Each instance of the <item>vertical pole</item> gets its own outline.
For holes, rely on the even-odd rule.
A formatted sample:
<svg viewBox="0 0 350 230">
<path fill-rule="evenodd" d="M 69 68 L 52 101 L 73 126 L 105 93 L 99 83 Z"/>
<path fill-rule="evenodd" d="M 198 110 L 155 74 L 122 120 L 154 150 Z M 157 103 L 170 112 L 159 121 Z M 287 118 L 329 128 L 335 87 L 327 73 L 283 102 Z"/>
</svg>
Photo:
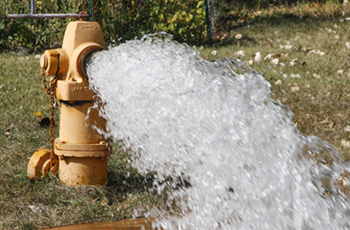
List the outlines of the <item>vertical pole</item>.
<svg viewBox="0 0 350 230">
<path fill-rule="evenodd" d="M 89 9 L 90 7 L 89 12 L 90 16 L 89 19 L 90 21 L 94 21 L 94 13 L 93 0 L 90 0 L 89 5 Z"/>
<path fill-rule="evenodd" d="M 212 45 L 211 30 L 211 25 L 209 17 L 208 0 L 205 0 L 205 11 L 206 17 L 207 31 L 207 35 L 208 43 L 211 48 Z"/>
<path fill-rule="evenodd" d="M 215 10 L 213 3 L 213 1 L 211 0 L 209 1 L 210 15 L 210 20 L 211 30 L 211 34 L 215 34 L 216 33 L 215 29 L 215 25 L 214 25 L 216 13 Z"/>
<path fill-rule="evenodd" d="M 31 0 L 31 14 L 35 14 L 35 0 Z"/>
</svg>

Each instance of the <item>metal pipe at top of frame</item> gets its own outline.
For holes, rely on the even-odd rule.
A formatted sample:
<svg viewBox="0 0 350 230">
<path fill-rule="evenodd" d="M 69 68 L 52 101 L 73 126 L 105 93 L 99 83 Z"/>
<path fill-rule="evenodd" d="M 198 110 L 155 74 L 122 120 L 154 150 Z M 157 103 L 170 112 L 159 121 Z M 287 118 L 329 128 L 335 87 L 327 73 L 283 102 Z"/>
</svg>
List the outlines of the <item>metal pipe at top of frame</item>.
<svg viewBox="0 0 350 230">
<path fill-rule="evenodd" d="M 35 0 L 31 0 L 31 13 L 29 14 L 8 14 L 7 17 L 10 18 L 90 18 L 91 21 L 94 21 L 93 0 L 90 0 L 90 11 L 88 15 L 88 13 L 70 14 L 35 14 Z"/>
<path fill-rule="evenodd" d="M 82 18 L 86 17 L 86 18 L 90 17 L 90 14 L 85 13 L 82 13 L 78 14 L 8 14 L 7 17 L 10 18 Z"/>
<path fill-rule="evenodd" d="M 89 11 L 90 15 L 90 21 L 94 21 L 94 6 L 93 8 L 94 1 L 92 0 L 90 0 L 90 13 Z"/>
</svg>

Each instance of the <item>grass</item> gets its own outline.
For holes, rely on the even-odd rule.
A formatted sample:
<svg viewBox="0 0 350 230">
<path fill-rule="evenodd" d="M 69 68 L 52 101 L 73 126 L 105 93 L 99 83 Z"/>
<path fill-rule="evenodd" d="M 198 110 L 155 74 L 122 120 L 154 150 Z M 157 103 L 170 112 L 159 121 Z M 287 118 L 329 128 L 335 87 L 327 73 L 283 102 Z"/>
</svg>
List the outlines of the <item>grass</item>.
<svg viewBox="0 0 350 230">
<path fill-rule="evenodd" d="M 32 182 L 26 176 L 28 158 L 38 149 L 44 147 L 49 148 L 49 127 L 40 127 L 34 113 L 41 111 L 44 116 L 49 116 L 49 98 L 43 91 L 40 78 L 39 60 L 33 55 L 24 56 L 10 53 L 1 53 L 0 58 L 0 168 L 0 229 L 36 229 L 43 227 L 56 226 L 97 221 L 114 221 L 132 217 L 135 209 L 141 214 L 154 206 L 166 206 L 167 193 L 158 194 L 152 189 L 153 174 L 141 175 L 126 163 L 127 155 L 114 146 L 115 151 L 109 159 L 109 177 L 107 186 L 100 187 L 86 186 L 71 188 L 63 186 L 55 176 L 50 176 L 40 181 Z M 348 29 L 350 22 L 346 20 L 347 12 L 342 16 L 343 6 L 326 8 L 323 14 L 314 11 L 315 6 L 305 5 L 304 8 L 274 8 L 274 12 L 267 8 L 257 15 L 249 11 L 250 18 L 228 32 L 225 39 L 212 48 L 204 48 L 200 54 L 207 59 L 220 59 L 233 56 L 236 51 L 243 50 L 246 55 L 238 57 L 248 64 L 253 59 L 253 55 L 259 52 L 263 58 L 270 54 L 280 54 L 279 63 L 275 65 L 269 60 L 254 63 L 250 66 L 258 71 L 263 71 L 265 79 L 271 83 L 271 88 L 275 99 L 290 107 L 295 114 L 294 121 L 300 131 L 305 135 L 315 135 L 334 145 L 346 161 L 350 160 L 349 149 L 350 133 L 344 130 L 350 123 L 347 119 L 350 115 L 350 93 L 349 84 L 350 68 L 349 61 L 350 51 L 345 44 L 350 40 Z M 291 50 L 284 47 L 288 44 L 292 45 Z M 296 59 L 295 65 L 291 66 L 290 62 Z M 58 121 L 58 110 L 54 116 Z M 235 38 L 238 34 L 242 35 L 240 39 Z M 301 78 L 296 78 L 298 73 Z M 339 12 L 333 14 L 328 12 Z"/>
</svg>

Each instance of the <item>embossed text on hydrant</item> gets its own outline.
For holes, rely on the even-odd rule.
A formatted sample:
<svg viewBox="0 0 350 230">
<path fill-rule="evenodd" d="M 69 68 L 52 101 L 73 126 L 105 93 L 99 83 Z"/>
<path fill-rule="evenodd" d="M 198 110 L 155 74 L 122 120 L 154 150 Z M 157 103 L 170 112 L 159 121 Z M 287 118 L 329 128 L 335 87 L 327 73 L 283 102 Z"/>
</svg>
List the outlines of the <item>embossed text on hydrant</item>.
<svg viewBox="0 0 350 230">
<path fill-rule="evenodd" d="M 94 25 L 83 25 L 78 28 L 81 30 L 97 30 L 98 28 L 98 26 Z"/>
<path fill-rule="evenodd" d="M 71 87 L 71 90 L 74 92 L 80 92 L 84 91 L 84 92 L 88 91 L 88 87 L 86 86 L 82 87 L 82 86 L 78 87 Z"/>
</svg>

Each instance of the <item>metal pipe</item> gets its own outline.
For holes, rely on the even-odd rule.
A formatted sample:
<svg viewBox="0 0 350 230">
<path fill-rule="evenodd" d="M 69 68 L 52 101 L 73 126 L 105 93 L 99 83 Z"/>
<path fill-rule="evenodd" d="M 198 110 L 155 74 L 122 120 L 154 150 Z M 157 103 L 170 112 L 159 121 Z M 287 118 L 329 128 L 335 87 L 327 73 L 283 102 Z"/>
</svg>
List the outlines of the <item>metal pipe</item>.
<svg viewBox="0 0 350 230">
<path fill-rule="evenodd" d="M 90 17 L 90 14 L 81 13 L 79 14 L 8 14 L 7 17 L 10 18 L 86 18 Z"/>
<path fill-rule="evenodd" d="M 90 0 L 90 13 L 68 14 L 35 14 L 35 0 L 31 0 L 31 13 L 29 14 L 8 14 L 7 17 L 10 18 L 87 18 L 91 17 L 91 21 L 94 21 L 93 8 L 93 0 Z"/>
<path fill-rule="evenodd" d="M 93 7 L 94 1 L 92 0 L 90 0 L 90 9 L 91 21 L 94 21 L 94 5 Z"/>
<path fill-rule="evenodd" d="M 208 43 L 211 48 L 212 44 L 211 31 L 211 27 L 209 17 L 208 0 L 205 0 L 204 5 L 205 3 L 205 14 L 206 18 L 207 30 L 207 35 Z"/>
<path fill-rule="evenodd" d="M 31 0 L 31 14 L 35 14 L 35 0 Z"/>
</svg>

